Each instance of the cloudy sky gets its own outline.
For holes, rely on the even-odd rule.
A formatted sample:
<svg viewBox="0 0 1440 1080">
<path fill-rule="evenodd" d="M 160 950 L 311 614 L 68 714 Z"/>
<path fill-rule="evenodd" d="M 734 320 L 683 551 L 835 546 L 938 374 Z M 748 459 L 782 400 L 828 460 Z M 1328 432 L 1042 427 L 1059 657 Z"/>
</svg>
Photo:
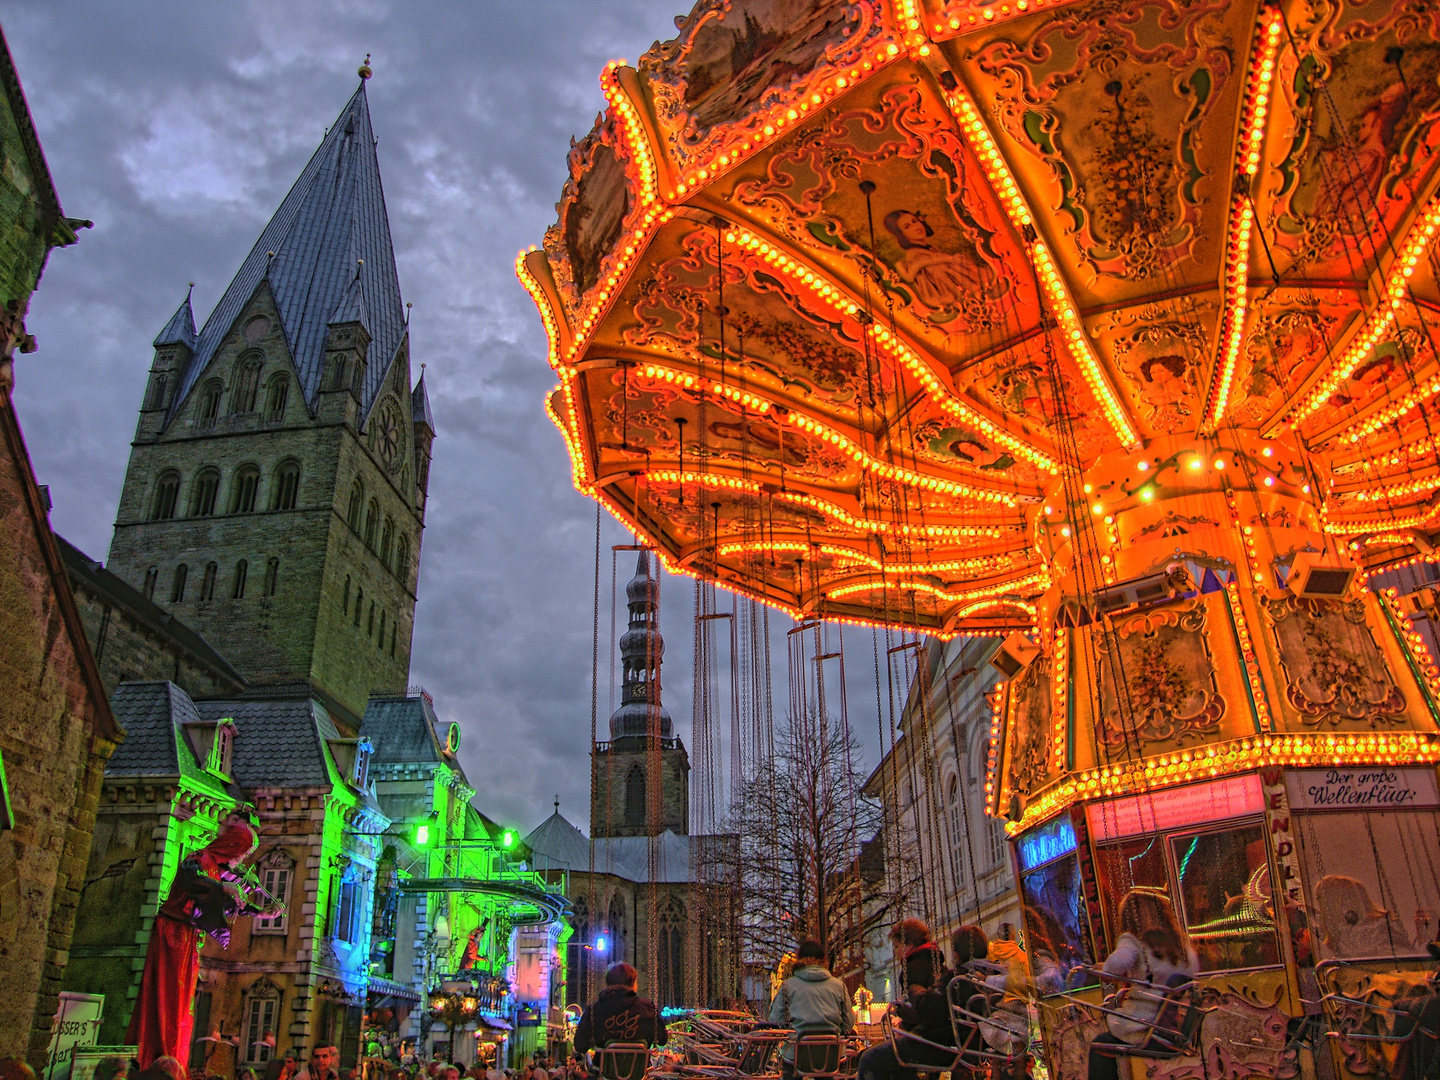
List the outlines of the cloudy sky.
<svg viewBox="0 0 1440 1080">
<path fill-rule="evenodd" d="M 55 529 L 95 558 L 104 559 L 155 335 L 194 281 L 197 322 L 203 322 L 261 229 L 353 90 L 359 61 L 373 55 L 369 95 L 404 298 L 412 304 L 412 362 L 424 362 L 439 431 L 422 559 L 411 681 L 429 688 L 442 715 L 465 725 L 462 759 L 487 813 L 528 829 L 550 812 L 552 797 L 582 827 L 587 819 L 595 511 L 572 487 L 562 441 L 543 413 L 542 400 L 552 383 L 539 319 L 512 271 L 516 250 L 539 241 L 554 217 L 570 139 L 588 131 L 603 103 L 597 76 L 608 59 L 637 58 L 656 38 L 668 38 L 685 0 L 256 0 L 222 3 L 68 0 L 0 0 L 0 14 L 66 213 L 96 222 L 77 247 L 54 252 L 27 322 L 41 349 L 17 362 L 17 404 L 40 481 L 51 486 Z M 689 742 L 692 586 L 688 579 L 667 579 L 663 586 L 667 703 Z M 602 537 L 603 652 L 608 645 L 610 546 L 629 539 L 607 515 Z M 874 763 L 878 737 L 872 680 L 866 721 L 856 724 Z M 599 711 L 604 725 L 609 680 L 602 668 Z M 633 569 L 634 553 L 621 553 L 621 586 Z M 777 717 L 787 697 L 784 684 L 775 687 Z"/>
</svg>

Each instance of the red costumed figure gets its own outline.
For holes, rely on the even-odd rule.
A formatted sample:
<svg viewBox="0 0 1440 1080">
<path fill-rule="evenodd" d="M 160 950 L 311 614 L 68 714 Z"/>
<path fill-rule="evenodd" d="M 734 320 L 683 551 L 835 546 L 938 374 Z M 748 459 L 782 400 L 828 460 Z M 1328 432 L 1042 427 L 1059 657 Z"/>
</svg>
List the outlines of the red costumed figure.
<svg viewBox="0 0 1440 1080">
<path fill-rule="evenodd" d="M 258 837 L 250 825 L 240 816 L 230 816 L 213 842 L 181 861 L 168 896 L 156 916 L 150 938 L 139 992 L 125 1041 L 138 1047 L 137 1058 L 143 1070 L 157 1057 L 170 1056 L 185 1064 L 188 1060 L 194 1019 L 192 1006 L 198 975 L 199 948 L 206 933 L 228 948 L 230 920 L 243 910 L 253 911 L 227 883 L 240 879 L 239 862 L 257 849 Z"/>
</svg>

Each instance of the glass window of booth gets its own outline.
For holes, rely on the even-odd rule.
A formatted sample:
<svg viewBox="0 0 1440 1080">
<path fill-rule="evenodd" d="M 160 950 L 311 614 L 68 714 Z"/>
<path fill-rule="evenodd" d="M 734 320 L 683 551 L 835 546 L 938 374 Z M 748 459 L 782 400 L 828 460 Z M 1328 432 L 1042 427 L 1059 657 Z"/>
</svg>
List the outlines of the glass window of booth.
<svg viewBox="0 0 1440 1080">
<path fill-rule="evenodd" d="M 1024 910 L 1026 945 L 1034 978 L 1041 993 L 1056 993 L 1072 986 L 1071 970 L 1092 963 L 1085 927 L 1088 919 L 1083 894 L 1075 830 L 1068 816 L 1063 815 L 1026 833 L 1016 845 L 1021 867 L 1020 885 Z"/>
<path fill-rule="evenodd" d="M 1309 943 L 1320 961 L 1426 955 L 1426 945 L 1440 934 L 1440 793 L 1433 768 L 1352 767 L 1295 771 L 1285 777 L 1291 816 L 1289 824 L 1299 850 Z"/>
<path fill-rule="evenodd" d="M 1133 889 L 1162 892 L 1169 900 L 1175 917 L 1197 954 L 1200 973 L 1273 966 L 1281 964 L 1259 780 L 1248 776 L 1173 789 L 1162 799 L 1144 795 L 1089 807 L 1090 826 L 1095 839 L 1095 874 L 1109 945 L 1113 949 L 1121 933 L 1120 914 L 1126 895 Z"/>
</svg>

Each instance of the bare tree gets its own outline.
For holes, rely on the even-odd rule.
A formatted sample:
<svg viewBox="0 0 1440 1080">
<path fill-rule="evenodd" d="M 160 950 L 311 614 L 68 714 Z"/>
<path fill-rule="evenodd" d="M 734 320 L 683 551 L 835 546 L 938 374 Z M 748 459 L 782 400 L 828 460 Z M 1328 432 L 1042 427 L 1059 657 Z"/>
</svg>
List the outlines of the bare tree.
<svg viewBox="0 0 1440 1080">
<path fill-rule="evenodd" d="M 860 794 L 866 776 L 857 770 L 858 748 L 853 736 L 836 722 L 792 717 L 777 730 L 775 756 L 758 764 L 755 776 L 743 785 L 730 813 L 730 830 L 738 836 L 736 877 L 741 889 L 741 939 L 745 965 L 771 970 L 806 937 L 820 941 L 832 963 L 861 954 L 867 931 L 890 912 L 883 866 L 883 852 L 872 845 L 865 859 L 861 849 L 881 831 L 881 806 Z"/>
</svg>

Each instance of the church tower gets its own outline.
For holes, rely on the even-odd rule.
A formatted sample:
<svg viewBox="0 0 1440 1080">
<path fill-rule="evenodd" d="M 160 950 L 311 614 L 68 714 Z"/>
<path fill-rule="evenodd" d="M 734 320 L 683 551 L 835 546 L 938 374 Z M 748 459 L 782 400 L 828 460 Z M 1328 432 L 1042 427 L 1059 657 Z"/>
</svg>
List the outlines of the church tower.
<svg viewBox="0 0 1440 1080">
<path fill-rule="evenodd" d="M 254 696 L 314 695 L 342 722 L 357 729 L 370 692 L 406 688 L 431 445 L 436 434 L 422 377 L 412 388 L 406 315 L 401 296 L 363 79 L 198 333 L 189 295 L 158 336 L 110 547 L 108 567 L 198 631 L 243 673 Z"/>
<path fill-rule="evenodd" d="M 667 830 L 680 835 L 688 835 L 688 755 L 662 702 L 661 677 L 664 643 L 658 627 L 658 578 L 652 575 L 652 557 L 648 551 L 640 551 L 634 578 L 625 586 L 630 623 L 619 644 L 623 671 L 622 702 L 609 719 L 610 741 L 597 746 L 591 812 L 592 833 L 595 838 L 656 835 Z"/>
</svg>

